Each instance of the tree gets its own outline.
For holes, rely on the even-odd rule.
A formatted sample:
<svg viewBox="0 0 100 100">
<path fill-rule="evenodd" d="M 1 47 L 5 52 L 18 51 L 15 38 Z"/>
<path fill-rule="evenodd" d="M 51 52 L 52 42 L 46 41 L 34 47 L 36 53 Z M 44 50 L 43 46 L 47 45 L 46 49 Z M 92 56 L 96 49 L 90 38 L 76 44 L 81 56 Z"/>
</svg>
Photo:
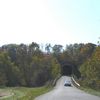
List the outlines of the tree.
<svg viewBox="0 0 100 100">
<path fill-rule="evenodd" d="M 19 84 L 18 81 L 19 83 L 18 78 L 20 74 L 18 71 L 19 71 L 17 67 L 18 66 L 16 66 L 12 63 L 10 58 L 7 52 L 3 52 L 1 53 L 0 54 L 0 70 L 1 68 L 0 72 L 1 76 L 0 74 L 1 77 L 0 77 L 3 84 L 4 85 L 10 86 L 14 86 Z M 17 74 L 16 75 L 16 73 L 17 73 Z"/>
<path fill-rule="evenodd" d="M 60 54 L 62 51 L 63 46 L 61 45 L 54 45 L 53 48 L 53 53 L 56 55 Z"/>
<path fill-rule="evenodd" d="M 83 83 L 86 83 L 84 84 L 90 87 L 93 87 L 97 89 L 99 89 L 100 87 L 100 47 L 97 47 L 93 54 L 91 58 L 86 61 L 80 68 L 81 75 L 82 77 Z"/>
<path fill-rule="evenodd" d="M 51 44 L 46 44 L 45 49 L 48 55 L 49 54 L 51 53 L 51 47 L 52 49 Z"/>
<path fill-rule="evenodd" d="M 100 46 L 100 36 L 99 39 L 97 43 L 98 43 L 98 46 Z"/>
<path fill-rule="evenodd" d="M 61 67 L 59 63 L 56 58 L 52 58 L 51 63 L 51 75 L 53 79 L 54 79 L 61 74 Z"/>
</svg>

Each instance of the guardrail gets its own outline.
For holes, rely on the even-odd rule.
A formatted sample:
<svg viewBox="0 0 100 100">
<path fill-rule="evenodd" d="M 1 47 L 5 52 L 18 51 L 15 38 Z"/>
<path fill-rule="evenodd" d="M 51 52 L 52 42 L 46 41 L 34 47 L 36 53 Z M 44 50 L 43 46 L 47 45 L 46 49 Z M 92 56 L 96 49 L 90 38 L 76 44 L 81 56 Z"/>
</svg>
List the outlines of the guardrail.
<svg viewBox="0 0 100 100">
<path fill-rule="evenodd" d="M 80 86 L 81 85 L 77 82 L 76 81 L 72 76 L 71 78 L 75 85 L 76 84 L 79 88 Z"/>
<path fill-rule="evenodd" d="M 53 86 L 55 86 L 58 80 L 61 76 L 60 74 L 53 82 Z"/>
</svg>

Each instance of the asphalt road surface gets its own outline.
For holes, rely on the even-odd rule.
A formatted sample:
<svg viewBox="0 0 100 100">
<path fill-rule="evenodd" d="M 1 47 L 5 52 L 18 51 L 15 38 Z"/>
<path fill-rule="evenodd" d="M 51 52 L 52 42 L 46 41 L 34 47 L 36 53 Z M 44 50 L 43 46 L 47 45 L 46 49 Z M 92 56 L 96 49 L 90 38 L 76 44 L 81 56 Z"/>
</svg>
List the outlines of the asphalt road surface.
<svg viewBox="0 0 100 100">
<path fill-rule="evenodd" d="M 100 97 L 88 94 L 89 93 L 85 93 L 85 92 L 78 89 L 72 85 L 72 87 L 66 86 L 64 86 L 64 82 L 67 81 L 71 81 L 71 78 L 66 76 L 62 76 L 58 81 L 54 89 L 51 91 L 36 98 L 35 100 L 100 100 Z"/>
</svg>

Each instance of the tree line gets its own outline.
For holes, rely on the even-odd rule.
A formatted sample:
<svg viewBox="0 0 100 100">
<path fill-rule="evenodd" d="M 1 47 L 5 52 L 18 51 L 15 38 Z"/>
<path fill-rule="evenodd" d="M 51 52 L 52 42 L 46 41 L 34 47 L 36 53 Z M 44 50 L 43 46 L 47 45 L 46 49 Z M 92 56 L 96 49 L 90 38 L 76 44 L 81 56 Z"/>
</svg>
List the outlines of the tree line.
<svg viewBox="0 0 100 100">
<path fill-rule="evenodd" d="M 87 60 L 87 61 L 83 63 L 80 67 L 81 76 L 80 81 L 81 85 L 85 86 L 86 87 L 90 87 L 97 90 L 100 90 L 100 46 L 99 46 L 97 47 L 96 48 L 94 52 L 93 52 L 91 57 L 88 59 Z"/>
<path fill-rule="evenodd" d="M 51 55 L 49 55 L 43 54 L 45 53 L 41 51 L 38 44 L 33 42 L 33 43 L 28 46 L 28 45 L 23 44 L 17 45 L 15 44 L 5 45 L 0 48 L 0 85 L 11 86 L 40 86 L 44 85 L 47 81 L 51 81 L 52 80 L 60 74 L 60 65 L 56 59 L 56 58 Z"/>
<path fill-rule="evenodd" d="M 64 63 L 69 63 L 73 65 L 73 74 L 78 78 L 80 83 L 83 85 L 89 86 L 91 87 L 93 86 L 100 87 L 100 74 L 99 76 L 100 70 L 100 47 L 94 44 L 90 43 L 84 44 L 85 43 L 76 44 L 78 43 L 66 45 L 66 46 L 64 49 L 62 45 L 56 44 L 53 46 L 50 45 L 52 44 L 46 44 L 45 47 L 45 51 L 42 50 L 40 45 L 34 42 L 32 42 L 32 43 L 28 45 L 24 44 L 18 44 L 20 45 L 14 44 L 4 45 L 0 47 L 0 85 L 9 86 L 28 86 L 32 87 L 45 85 L 46 83 L 51 82 L 58 76 L 62 74 L 61 71 L 62 67 Z"/>
</svg>

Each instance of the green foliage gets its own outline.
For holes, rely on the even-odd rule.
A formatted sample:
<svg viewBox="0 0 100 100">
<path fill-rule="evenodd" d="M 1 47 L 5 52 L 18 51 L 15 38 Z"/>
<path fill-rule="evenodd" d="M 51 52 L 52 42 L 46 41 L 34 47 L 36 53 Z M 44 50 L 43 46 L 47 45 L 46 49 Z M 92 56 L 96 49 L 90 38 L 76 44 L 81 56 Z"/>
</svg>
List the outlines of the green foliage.
<svg viewBox="0 0 100 100">
<path fill-rule="evenodd" d="M 53 88 L 51 87 L 44 87 L 32 88 L 20 87 L 12 88 L 14 87 L 8 88 L 5 87 L 4 89 L 0 89 L 0 93 L 6 93 L 4 94 L 9 96 L 4 97 L 0 97 L 0 100 L 34 100 L 34 98 L 49 91 Z M 12 94 L 14 95 L 11 95 Z"/>
<path fill-rule="evenodd" d="M 0 85 L 13 86 L 26 86 L 33 87 L 45 85 L 46 83 L 51 82 L 62 73 L 62 69 L 64 64 L 69 64 L 72 66 L 73 70 L 73 74 L 74 74 L 78 77 L 80 77 L 79 67 L 80 69 L 83 80 L 85 77 L 87 80 L 90 79 L 90 81 L 88 81 L 88 84 L 95 84 L 99 86 L 99 81 L 96 80 L 98 80 L 100 76 L 98 76 L 99 71 L 96 70 L 100 70 L 99 68 L 100 62 L 99 64 L 100 60 L 99 47 L 96 49 L 96 53 L 94 53 L 91 60 L 89 60 L 96 47 L 95 45 L 91 43 L 85 44 L 75 44 L 67 45 L 65 50 L 63 50 L 63 46 L 61 45 L 54 45 L 52 48 L 50 44 L 46 44 L 45 48 L 46 52 L 46 53 L 40 50 L 40 47 L 38 43 L 32 42 L 32 43 L 28 45 L 22 44 L 18 45 L 14 44 L 5 45 L 1 47 L 0 48 Z M 81 67 L 79 66 L 82 64 L 83 64 Z"/>
<path fill-rule="evenodd" d="M 49 87 L 41 87 L 39 88 L 35 88 L 30 91 L 24 96 L 21 98 L 18 99 L 21 100 L 32 100 L 33 99 L 34 100 L 35 98 L 36 97 L 49 91 L 53 88 Z"/>
<path fill-rule="evenodd" d="M 85 85 L 96 89 L 100 89 L 100 47 L 97 47 L 91 58 L 87 61 L 80 67 L 81 77 L 82 77 L 83 85 Z"/>
<path fill-rule="evenodd" d="M 5 83 L 1 85 L 12 85 L 17 84 L 17 79 L 16 81 L 17 78 L 16 73 L 18 70 L 16 66 L 14 66 L 14 65 L 11 61 L 7 53 L 5 52 L 4 52 L 0 54 L 0 70 L 1 68 L 0 73 L 1 75 L 0 76 L 1 80 L 0 78 L 2 84 L 2 82 Z"/>
<path fill-rule="evenodd" d="M 54 45 L 53 47 L 53 51 L 54 55 L 59 55 L 62 51 L 62 47 L 64 46 L 60 45 Z"/>
<path fill-rule="evenodd" d="M 61 72 L 61 68 L 59 63 L 58 62 L 56 58 L 52 58 L 51 65 L 51 73 L 54 80 L 57 76 L 59 76 Z"/>
<path fill-rule="evenodd" d="M 17 45 L 11 44 L 2 46 L 0 53 L 0 85 L 13 86 L 28 86 L 32 87 L 32 86 L 36 87 L 37 86 L 41 86 L 47 83 L 48 81 L 53 80 L 59 75 L 60 71 L 60 66 L 56 59 L 52 55 L 44 54 L 40 49 L 38 44 L 33 42 L 29 46 L 24 44 Z"/>
</svg>

